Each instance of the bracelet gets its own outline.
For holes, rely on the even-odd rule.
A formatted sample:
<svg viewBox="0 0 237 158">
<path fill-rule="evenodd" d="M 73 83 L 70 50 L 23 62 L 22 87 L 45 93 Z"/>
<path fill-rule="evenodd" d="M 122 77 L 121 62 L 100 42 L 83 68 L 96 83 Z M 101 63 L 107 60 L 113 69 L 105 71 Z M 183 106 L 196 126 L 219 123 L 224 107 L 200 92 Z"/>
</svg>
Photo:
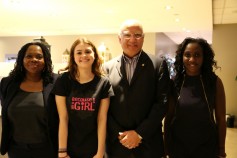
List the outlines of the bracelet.
<svg viewBox="0 0 237 158">
<path fill-rule="evenodd" d="M 67 152 L 67 148 L 60 148 L 59 147 L 58 152 Z"/>
<path fill-rule="evenodd" d="M 59 150 L 58 153 L 66 153 L 68 151 L 66 150 Z"/>
<path fill-rule="evenodd" d="M 142 139 L 141 135 L 138 134 L 139 139 L 142 140 L 143 138 Z"/>
<path fill-rule="evenodd" d="M 57 157 L 60 158 L 65 158 L 69 156 L 67 155 L 62 157 Z"/>
</svg>

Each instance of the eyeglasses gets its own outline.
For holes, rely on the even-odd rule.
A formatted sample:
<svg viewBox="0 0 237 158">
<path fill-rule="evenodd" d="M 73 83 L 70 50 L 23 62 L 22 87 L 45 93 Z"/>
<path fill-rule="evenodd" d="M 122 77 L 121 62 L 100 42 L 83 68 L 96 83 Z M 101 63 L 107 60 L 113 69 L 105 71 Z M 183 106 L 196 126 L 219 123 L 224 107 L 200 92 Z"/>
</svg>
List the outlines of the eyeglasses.
<svg viewBox="0 0 237 158">
<path fill-rule="evenodd" d="M 126 39 L 131 39 L 133 37 L 136 39 L 140 39 L 144 37 L 144 34 L 137 33 L 133 34 L 127 33 L 122 33 L 121 35 Z"/>
</svg>

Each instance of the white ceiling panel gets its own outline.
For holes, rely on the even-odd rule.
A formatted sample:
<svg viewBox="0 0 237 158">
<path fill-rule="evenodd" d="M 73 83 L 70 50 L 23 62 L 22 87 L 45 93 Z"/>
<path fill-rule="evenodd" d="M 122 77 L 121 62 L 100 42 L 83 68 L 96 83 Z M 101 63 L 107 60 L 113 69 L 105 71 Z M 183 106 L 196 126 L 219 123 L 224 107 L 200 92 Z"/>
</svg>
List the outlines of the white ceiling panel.
<svg viewBox="0 0 237 158">
<path fill-rule="evenodd" d="M 170 36 L 177 43 L 186 36 L 201 37 L 206 38 L 210 43 L 212 40 L 212 36 L 213 24 L 236 23 L 237 15 L 237 11 L 236 6 L 237 0 L 164 0 L 82 0 L 0 0 L 0 36 L 36 36 L 59 35 L 93 34 L 117 33 L 122 22 L 127 19 L 134 18 L 139 20 L 143 23 L 145 32 L 163 32 Z M 170 9 L 165 8 L 169 5 Z"/>
</svg>

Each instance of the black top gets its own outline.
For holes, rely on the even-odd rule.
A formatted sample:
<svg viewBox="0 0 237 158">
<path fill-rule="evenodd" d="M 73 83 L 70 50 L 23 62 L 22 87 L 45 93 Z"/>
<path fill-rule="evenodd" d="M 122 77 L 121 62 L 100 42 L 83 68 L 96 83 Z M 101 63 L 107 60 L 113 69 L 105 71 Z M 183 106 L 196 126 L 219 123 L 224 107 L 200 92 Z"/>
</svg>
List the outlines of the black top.
<svg viewBox="0 0 237 158">
<path fill-rule="evenodd" d="M 79 155 L 83 153 L 96 153 L 98 144 L 97 139 L 97 117 L 101 99 L 103 99 L 113 95 L 113 91 L 109 82 L 107 78 L 95 76 L 93 80 L 87 83 L 82 84 L 69 78 L 69 72 L 65 72 L 57 81 L 55 87 L 53 91 L 56 95 L 66 96 L 66 103 L 69 117 L 68 132 L 68 146 L 67 146 L 69 153 L 73 153 L 73 155 Z"/>
<path fill-rule="evenodd" d="M 13 131 L 10 125 L 10 121 L 8 117 L 8 112 L 10 105 L 10 104 L 20 89 L 20 86 L 21 82 L 11 77 L 5 77 L 1 80 L 0 85 L 0 96 L 2 108 L 2 133 L 0 149 L 1 150 L 1 154 L 6 154 L 6 153 L 9 149 L 11 145 Z M 54 79 L 52 83 L 44 84 L 42 93 L 43 95 L 44 105 L 47 121 L 47 127 L 43 130 L 47 133 L 47 137 L 50 142 L 53 146 L 54 147 L 55 157 L 57 157 L 58 145 L 58 117 L 55 100 L 55 96 L 51 93 L 54 83 L 56 80 L 58 76 L 57 74 L 52 74 Z M 29 125 L 28 128 L 32 128 Z"/>
<path fill-rule="evenodd" d="M 46 113 L 45 112 L 43 96 L 42 92 L 27 92 L 20 89 L 15 96 L 9 106 L 8 113 L 9 118 L 11 126 L 13 130 L 13 139 L 17 142 L 25 143 L 27 144 L 38 143 L 46 141 L 47 135 L 46 131 L 47 125 Z"/>
<path fill-rule="evenodd" d="M 212 129 L 209 108 L 208 110 L 208 105 L 205 97 L 205 93 L 202 84 L 200 76 L 186 76 L 185 79 L 183 87 L 181 89 L 177 107 L 175 124 L 174 129 L 174 133 L 175 141 L 177 141 L 183 144 L 185 144 L 185 146 L 191 150 L 204 143 L 209 140 L 209 138 L 214 134 L 209 131 L 213 131 Z"/>
</svg>

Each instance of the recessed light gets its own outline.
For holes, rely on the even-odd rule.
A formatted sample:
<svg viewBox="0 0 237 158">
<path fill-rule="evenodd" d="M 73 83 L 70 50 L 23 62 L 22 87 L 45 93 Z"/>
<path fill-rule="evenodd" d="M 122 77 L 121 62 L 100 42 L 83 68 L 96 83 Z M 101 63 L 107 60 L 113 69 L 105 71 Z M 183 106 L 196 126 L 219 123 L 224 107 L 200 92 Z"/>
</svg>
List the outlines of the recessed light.
<svg viewBox="0 0 237 158">
<path fill-rule="evenodd" d="M 176 18 L 175 21 L 178 22 L 181 20 L 178 18 Z"/>
<path fill-rule="evenodd" d="M 167 6 L 166 4 L 165 9 L 168 10 L 172 9 L 172 6 L 168 5 Z"/>
</svg>

